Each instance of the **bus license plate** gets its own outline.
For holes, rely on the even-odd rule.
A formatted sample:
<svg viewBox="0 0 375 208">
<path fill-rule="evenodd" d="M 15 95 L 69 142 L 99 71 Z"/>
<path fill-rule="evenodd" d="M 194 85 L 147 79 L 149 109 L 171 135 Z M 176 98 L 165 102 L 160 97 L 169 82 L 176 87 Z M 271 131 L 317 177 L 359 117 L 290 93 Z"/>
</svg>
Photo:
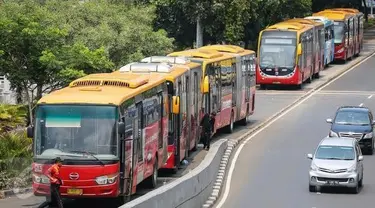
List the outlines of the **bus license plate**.
<svg viewBox="0 0 375 208">
<path fill-rule="evenodd" d="M 339 183 L 336 181 L 327 181 L 327 184 L 330 185 L 335 185 Z"/>
<path fill-rule="evenodd" d="M 82 189 L 67 189 L 67 194 L 70 195 L 82 195 L 83 191 Z"/>
</svg>

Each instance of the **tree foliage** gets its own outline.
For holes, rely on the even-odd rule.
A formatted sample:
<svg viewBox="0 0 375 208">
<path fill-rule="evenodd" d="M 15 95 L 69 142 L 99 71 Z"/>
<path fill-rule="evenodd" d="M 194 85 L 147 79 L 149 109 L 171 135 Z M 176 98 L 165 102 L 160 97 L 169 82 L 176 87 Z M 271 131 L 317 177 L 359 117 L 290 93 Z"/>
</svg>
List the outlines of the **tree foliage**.
<svg viewBox="0 0 375 208">
<path fill-rule="evenodd" d="M 19 91 L 36 90 L 37 99 L 41 97 L 43 93 L 64 86 L 74 79 L 91 73 L 108 72 L 122 65 L 149 55 L 167 53 L 173 49 L 173 39 L 168 38 L 164 30 L 154 31 L 152 23 L 154 18 L 154 6 L 138 6 L 130 4 L 116 3 L 104 0 L 87 1 L 83 3 L 79 1 L 71 0 L 62 1 L 58 0 L 8 0 L 0 8 L 0 67 L 0 74 L 5 74 L 10 81 L 13 88 Z"/>
</svg>

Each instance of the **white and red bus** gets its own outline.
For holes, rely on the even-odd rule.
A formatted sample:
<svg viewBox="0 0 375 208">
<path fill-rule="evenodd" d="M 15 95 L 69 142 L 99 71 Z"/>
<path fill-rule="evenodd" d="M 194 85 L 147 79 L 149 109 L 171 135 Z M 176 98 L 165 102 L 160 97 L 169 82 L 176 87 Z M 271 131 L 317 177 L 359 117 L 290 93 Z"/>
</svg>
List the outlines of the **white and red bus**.
<svg viewBox="0 0 375 208">
<path fill-rule="evenodd" d="M 341 60 L 345 62 L 353 57 L 355 53 L 356 34 L 355 32 L 354 15 L 343 11 L 325 10 L 320 12 L 312 14 L 315 16 L 323 16 L 329 19 L 334 21 L 334 32 L 335 54 L 335 60 Z"/>
<path fill-rule="evenodd" d="M 260 84 L 260 88 L 263 89 L 268 85 L 292 85 L 301 90 L 304 81 L 311 82 L 314 73 L 313 62 L 314 62 L 313 49 L 314 45 L 313 40 L 314 33 L 313 26 L 288 22 L 281 22 L 267 28 L 260 32 L 258 43 L 258 65 L 256 73 L 256 80 L 257 84 Z"/>
<path fill-rule="evenodd" d="M 162 168 L 177 171 L 182 161 L 188 157 L 190 151 L 195 151 L 200 138 L 199 125 L 199 118 L 201 114 L 201 100 L 200 83 L 202 71 L 200 64 L 194 63 L 186 59 L 178 57 L 156 56 L 143 58 L 139 63 L 131 63 L 125 66 L 121 67 L 119 71 L 113 73 L 138 73 L 136 74 L 148 73 L 155 74 L 166 77 L 168 92 L 168 104 L 170 108 L 173 104 L 173 98 L 174 96 L 178 98 L 180 104 L 180 108 L 178 112 L 170 112 L 169 116 L 168 141 L 168 157 L 167 161 Z"/>
<path fill-rule="evenodd" d="M 69 86 L 46 95 L 39 100 L 36 108 L 35 127 L 28 127 L 28 136 L 34 138 L 34 162 L 32 166 L 33 182 L 33 190 L 35 195 L 49 195 L 49 180 L 45 175 L 47 170 L 52 164 L 55 157 L 62 157 L 63 165 L 61 169 L 61 177 L 64 182 L 60 189 L 63 198 L 119 198 L 122 202 L 126 201 L 128 196 L 135 193 L 137 185 L 143 181 L 153 188 L 156 187 L 159 169 L 163 167 L 167 160 L 168 124 L 168 118 L 169 110 L 165 104 L 168 100 L 168 91 L 165 77 L 153 74 L 144 75 L 134 74 L 120 74 L 105 73 L 101 74 L 92 74 L 71 82 Z M 173 105 L 172 110 L 178 109 L 178 105 Z"/>
</svg>

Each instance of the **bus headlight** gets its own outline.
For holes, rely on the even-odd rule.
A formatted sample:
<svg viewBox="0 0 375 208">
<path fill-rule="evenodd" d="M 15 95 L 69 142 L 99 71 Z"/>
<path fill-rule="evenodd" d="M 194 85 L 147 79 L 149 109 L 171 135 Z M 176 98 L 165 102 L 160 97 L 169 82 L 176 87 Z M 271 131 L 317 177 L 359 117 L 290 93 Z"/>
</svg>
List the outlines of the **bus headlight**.
<svg viewBox="0 0 375 208">
<path fill-rule="evenodd" d="M 111 184 L 115 183 L 118 175 L 110 175 L 108 176 L 101 176 L 96 178 L 95 180 L 98 185 L 102 185 Z"/>
<path fill-rule="evenodd" d="M 34 174 L 33 177 L 33 181 L 36 183 L 44 184 L 48 184 L 50 183 L 49 178 L 44 175 L 38 175 Z"/>
</svg>

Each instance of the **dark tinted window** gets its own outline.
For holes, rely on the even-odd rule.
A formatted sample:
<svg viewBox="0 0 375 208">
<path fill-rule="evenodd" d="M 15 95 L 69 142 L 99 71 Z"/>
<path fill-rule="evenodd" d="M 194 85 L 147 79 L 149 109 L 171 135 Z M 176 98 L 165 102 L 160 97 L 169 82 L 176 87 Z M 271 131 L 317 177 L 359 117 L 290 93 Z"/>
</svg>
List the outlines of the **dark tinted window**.
<svg viewBox="0 0 375 208">
<path fill-rule="evenodd" d="M 338 113 L 336 115 L 334 123 L 338 124 L 357 125 L 369 125 L 370 123 L 370 119 L 367 111 L 348 111 L 344 110 L 342 111 L 338 111 Z"/>
</svg>

